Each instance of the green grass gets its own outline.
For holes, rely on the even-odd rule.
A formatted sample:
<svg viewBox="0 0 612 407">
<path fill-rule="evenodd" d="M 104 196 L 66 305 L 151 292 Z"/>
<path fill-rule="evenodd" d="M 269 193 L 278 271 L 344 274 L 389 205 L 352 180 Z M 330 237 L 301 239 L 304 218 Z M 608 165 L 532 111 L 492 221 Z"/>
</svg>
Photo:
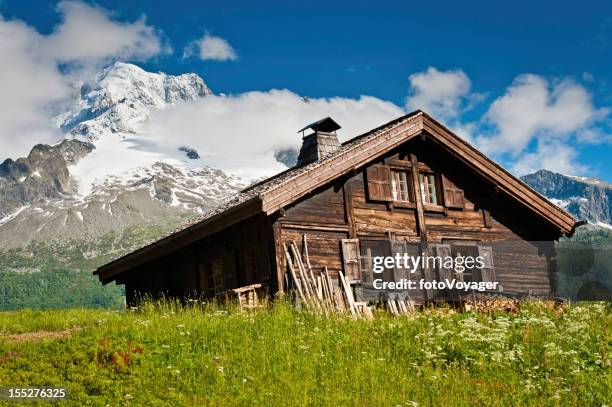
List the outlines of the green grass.
<svg viewBox="0 0 612 407">
<path fill-rule="evenodd" d="M 447 309 L 431 309 L 405 317 L 394 318 L 378 312 L 374 321 L 321 317 L 297 310 L 279 300 L 271 309 L 248 313 L 211 308 L 147 305 L 136 311 L 109 311 L 84 309 L 6 312 L 0 314 L 0 386 L 66 386 L 69 390 L 69 401 L 63 405 L 263 405 L 351 405 L 364 406 L 387 405 L 544 405 L 599 406 L 611 403 L 612 381 L 610 322 L 610 305 L 603 303 L 582 304 L 557 310 L 539 303 L 524 304 L 519 314 L 459 314 Z M 45 339 L 43 334 L 32 340 L 26 333 L 39 331 L 68 331 L 68 337 Z"/>
</svg>

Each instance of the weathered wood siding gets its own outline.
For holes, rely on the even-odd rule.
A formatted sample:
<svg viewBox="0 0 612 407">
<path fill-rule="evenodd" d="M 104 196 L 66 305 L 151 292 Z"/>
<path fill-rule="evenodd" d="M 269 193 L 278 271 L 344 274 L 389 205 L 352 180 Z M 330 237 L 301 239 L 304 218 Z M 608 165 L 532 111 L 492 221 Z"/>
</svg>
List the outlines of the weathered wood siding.
<svg viewBox="0 0 612 407">
<path fill-rule="evenodd" d="M 464 207 L 425 206 L 423 213 L 424 226 L 421 232 L 416 207 L 400 207 L 388 202 L 373 201 L 368 197 L 367 168 L 361 168 L 325 188 L 318 190 L 282 211 L 277 222 L 280 244 L 295 241 L 301 248 L 302 236 L 307 233 L 310 258 L 315 274 L 326 265 L 334 276 L 342 267 L 341 239 L 357 238 L 361 241 L 382 240 L 395 240 L 406 241 L 416 246 L 426 238 L 428 245 L 456 241 L 469 241 L 482 245 L 487 243 L 493 246 L 496 279 L 506 292 L 546 296 L 554 293 L 554 267 L 549 259 L 555 255 L 551 241 L 560 237 L 546 222 L 499 193 L 494 186 L 483 181 L 445 151 L 430 141 L 418 139 L 409 142 L 400 148 L 374 161 L 370 165 L 409 162 L 411 153 L 416 156 L 419 166 L 447 178 L 447 185 L 460 197 L 463 192 Z M 377 291 L 363 287 L 357 289 L 359 296 L 372 297 L 378 295 Z M 415 279 L 426 278 L 425 271 L 421 270 L 408 278 Z M 425 293 L 409 292 L 417 300 L 426 300 Z M 281 275 L 284 271 L 284 256 L 281 252 L 279 264 Z M 528 241 L 548 241 L 534 244 Z"/>
<path fill-rule="evenodd" d="M 276 284 L 276 276 L 270 273 L 277 268 L 271 225 L 266 217 L 259 215 L 248 219 L 198 241 L 168 256 L 132 270 L 125 278 L 127 302 L 132 305 L 137 296 L 146 295 L 156 298 L 162 296 L 181 298 L 201 296 L 209 297 L 219 292 L 255 283 L 262 283 Z M 221 279 L 214 279 L 214 268 L 219 266 Z"/>
<path fill-rule="evenodd" d="M 259 282 L 269 282 L 273 291 L 284 288 L 286 268 L 283 245 L 293 241 L 301 248 L 303 236 L 307 235 L 310 262 L 316 275 L 326 266 L 334 278 L 343 267 L 341 240 L 358 238 L 362 245 L 388 247 L 386 255 L 391 254 L 391 242 L 407 242 L 411 251 L 418 252 L 419 248 L 452 242 L 472 242 L 493 247 L 496 279 L 505 291 L 519 294 L 550 295 L 554 293 L 554 249 L 551 242 L 559 237 L 559 232 L 542 219 L 505 196 L 432 141 L 418 137 L 393 151 L 313 192 L 269 217 L 260 214 L 223 229 L 172 254 L 138 267 L 122 277 L 130 304 L 140 294 L 173 296 L 212 295 L 219 291 Z M 371 165 L 398 168 L 417 168 L 421 171 L 434 173 L 445 179 L 438 194 L 452 194 L 452 204 L 432 206 L 419 201 L 410 203 L 380 200 L 380 196 L 390 193 L 389 189 L 381 188 L 376 191 L 377 200 L 370 199 L 367 172 Z M 358 299 L 376 298 L 381 293 L 365 284 L 355 289 Z M 391 274 L 416 280 L 438 278 L 436 270 L 420 270 L 413 275 Z M 411 298 L 419 302 L 433 298 L 430 293 L 410 291 Z M 411 176 L 413 201 L 419 196 L 418 175 Z M 401 297 L 407 292 L 397 292 Z"/>
</svg>

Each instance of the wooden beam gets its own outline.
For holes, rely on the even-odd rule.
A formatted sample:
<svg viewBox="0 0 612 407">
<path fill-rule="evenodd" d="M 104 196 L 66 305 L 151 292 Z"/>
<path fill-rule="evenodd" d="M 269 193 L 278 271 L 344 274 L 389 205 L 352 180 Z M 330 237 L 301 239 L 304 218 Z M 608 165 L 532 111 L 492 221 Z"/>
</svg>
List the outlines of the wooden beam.
<svg viewBox="0 0 612 407">
<path fill-rule="evenodd" d="M 489 211 L 483 208 L 484 209 L 481 209 L 483 217 L 483 220 L 485 228 L 491 228 L 492 226 L 492 219 L 490 214 Z"/>
<path fill-rule="evenodd" d="M 288 229 L 312 230 L 321 231 L 327 231 L 346 232 L 350 231 L 347 225 L 331 225 L 329 224 L 325 225 L 311 222 L 307 221 L 301 222 L 297 220 L 287 221 L 283 221 L 282 218 L 279 222 L 283 228 Z"/>
<path fill-rule="evenodd" d="M 357 237 L 356 228 L 354 218 L 353 199 L 352 201 L 353 190 L 350 177 L 343 185 L 343 195 L 344 205 L 346 220 L 348 224 L 349 236 L 350 239 L 353 239 Z"/>
<path fill-rule="evenodd" d="M 272 273 L 275 273 L 277 282 L 277 291 L 282 293 L 286 290 L 285 283 L 284 273 L 285 267 L 284 268 L 285 260 L 285 249 L 282 242 L 282 228 L 278 221 L 273 224 L 272 228 L 273 232 L 273 241 L 275 256 L 276 261 L 275 262 L 276 270 L 271 270 Z"/>
<path fill-rule="evenodd" d="M 417 219 L 417 228 L 422 241 L 426 243 L 428 239 L 427 237 L 427 233 L 423 206 L 422 197 L 418 175 L 418 171 L 411 171 L 413 189 L 415 196 Z M 411 163 L 413 168 L 418 168 L 418 162 L 417 158 L 415 154 L 410 154 Z"/>
</svg>

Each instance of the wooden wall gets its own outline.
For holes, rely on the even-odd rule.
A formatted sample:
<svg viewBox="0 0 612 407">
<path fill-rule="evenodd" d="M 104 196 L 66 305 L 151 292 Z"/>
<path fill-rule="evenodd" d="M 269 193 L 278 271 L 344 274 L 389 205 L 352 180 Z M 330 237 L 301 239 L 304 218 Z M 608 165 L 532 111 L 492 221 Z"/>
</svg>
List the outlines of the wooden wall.
<svg viewBox="0 0 612 407">
<path fill-rule="evenodd" d="M 198 241 L 170 255 L 132 270 L 125 278 L 127 303 L 132 304 L 138 296 L 143 294 L 156 298 L 161 296 L 181 298 L 202 296 L 209 297 L 226 290 L 256 283 L 276 284 L 276 275 L 270 272 L 276 269 L 276 261 L 272 229 L 268 218 L 262 215 L 257 215 Z M 214 273 L 215 267 L 220 267 L 221 279 L 215 279 Z"/>
<path fill-rule="evenodd" d="M 388 202 L 373 201 L 368 197 L 367 168 L 362 168 L 326 187 L 314 192 L 280 213 L 277 223 L 277 248 L 294 240 L 300 248 L 303 235 L 307 233 L 310 258 L 315 274 L 326 265 L 333 275 L 343 268 L 340 239 L 357 238 L 361 241 L 382 240 L 404 241 L 416 245 L 426 239 L 429 246 L 439 243 L 462 241 L 493 245 L 496 279 L 507 292 L 548 296 L 554 293 L 554 265 L 549 259 L 554 257 L 554 248 L 551 242 L 560 236 L 548 223 L 500 194 L 493 185 L 487 183 L 431 141 L 419 139 L 409 143 L 368 165 L 383 164 L 410 159 L 410 153 L 415 155 L 420 166 L 448 178 L 449 184 L 464 193 L 464 204 L 462 208 L 438 207 L 425 207 L 423 212 L 424 230 L 420 230 L 417 207 L 399 207 Z M 380 293 L 366 288 L 357 288 L 358 296 L 373 297 Z M 418 301 L 427 299 L 424 293 L 410 292 Z M 278 256 L 280 273 L 284 273 L 284 255 Z M 417 279 L 426 277 L 422 271 L 410 277 Z"/>
<path fill-rule="evenodd" d="M 211 296 L 220 291 L 259 282 L 269 282 L 273 292 L 284 288 L 286 267 L 283 245 L 293 241 L 301 247 L 303 236 L 307 235 L 310 261 L 316 274 L 325 266 L 334 277 L 343 267 L 341 240 L 358 239 L 362 242 L 408 242 L 412 248 L 427 247 L 437 244 L 459 241 L 493 245 L 496 278 L 505 291 L 521 294 L 550 295 L 554 293 L 554 260 L 554 248 L 551 242 L 559 237 L 559 233 L 546 222 L 501 194 L 495 187 L 482 179 L 429 139 L 417 138 L 368 165 L 410 165 L 442 175 L 448 182 L 440 187 L 451 188 L 455 200 L 460 198 L 462 205 L 420 206 L 417 202 L 407 205 L 370 199 L 367 168 L 359 168 L 269 217 L 259 214 L 200 240 L 170 255 L 132 270 L 123 279 L 130 304 L 138 294 L 145 293 L 155 297 L 162 294 L 174 297 L 201 295 Z M 363 299 L 373 298 L 381 293 L 357 286 L 357 297 Z M 410 292 L 416 301 L 424 301 L 430 297 L 424 292 Z M 409 278 L 431 278 L 424 269 Z M 216 268 L 221 270 L 221 280 L 214 278 Z"/>
</svg>

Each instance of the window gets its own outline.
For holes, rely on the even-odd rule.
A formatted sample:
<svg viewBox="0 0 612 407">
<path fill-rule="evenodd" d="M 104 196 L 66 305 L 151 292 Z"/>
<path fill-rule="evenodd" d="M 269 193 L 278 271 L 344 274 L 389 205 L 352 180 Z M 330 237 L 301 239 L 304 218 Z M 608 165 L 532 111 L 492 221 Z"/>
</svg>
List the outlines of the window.
<svg viewBox="0 0 612 407">
<path fill-rule="evenodd" d="M 410 174 L 408 171 L 396 170 L 392 170 L 391 173 L 392 195 L 394 201 L 412 202 L 411 196 L 410 179 Z"/>
<path fill-rule="evenodd" d="M 375 279 L 383 279 L 383 281 L 393 281 L 393 270 L 385 268 L 382 274 L 374 273 L 373 270 L 373 258 L 381 256 L 389 256 L 391 255 L 388 241 L 382 240 L 360 240 L 360 260 L 361 282 L 366 287 L 372 287 L 373 281 Z"/>
<path fill-rule="evenodd" d="M 419 178 L 422 200 L 424 204 L 433 205 L 439 205 L 438 192 L 438 188 L 436 180 L 436 175 L 429 173 L 420 173 Z"/>
<path fill-rule="evenodd" d="M 495 281 L 495 271 L 493 261 L 493 248 L 489 246 L 483 246 L 475 244 L 458 243 L 452 244 L 444 243 L 435 245 L 436 255 L 442 258 L 450 256 L 455 259 L 459 257 L 470 257 L 476 260 L 480 255 L 482 262 L 482 267 L 477 263 L 473 263 L 473 267 L 467 267 L 461 272 L 451 267 L 439 265 L 438 270 L 440 279 L 450 279 L 454 277 L 461 281 L 470 282 L 490 282 Z"/>
</svg>

